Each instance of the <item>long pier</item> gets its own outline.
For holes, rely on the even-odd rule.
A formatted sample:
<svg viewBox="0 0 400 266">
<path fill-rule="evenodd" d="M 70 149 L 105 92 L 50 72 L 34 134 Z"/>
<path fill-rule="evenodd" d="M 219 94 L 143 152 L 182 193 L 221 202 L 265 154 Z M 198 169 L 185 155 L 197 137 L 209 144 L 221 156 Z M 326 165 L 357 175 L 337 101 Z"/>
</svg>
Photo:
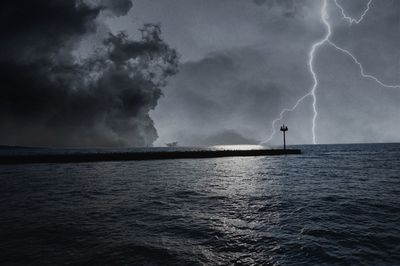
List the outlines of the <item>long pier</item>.
<svg viewBox="0 0 400 266">
<path fill-rule="evenodd" d="M 50 154 L 40 154 L 18 155 L 0 155 L 0 164 L 21 164 L 44 163 L 74 163 L 91 162 L 114 161 L 128 161 L 151 160 L 182 159 L 216 158 L 223 157 L 233 157 L 268 156 L 301 154 L 301 149 L 257 149 L 255 150 L 209 150 L 187 151 L 160 151 L 138 152 L 109 152 L 87 153 L 82 153 Z"/>
</svg>

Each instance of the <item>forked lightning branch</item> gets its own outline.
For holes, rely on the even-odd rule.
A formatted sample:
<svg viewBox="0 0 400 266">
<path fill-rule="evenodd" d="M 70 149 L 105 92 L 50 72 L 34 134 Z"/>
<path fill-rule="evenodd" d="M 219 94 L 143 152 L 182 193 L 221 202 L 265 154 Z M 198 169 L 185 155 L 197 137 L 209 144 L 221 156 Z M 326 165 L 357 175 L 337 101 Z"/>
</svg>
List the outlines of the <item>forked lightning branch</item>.
<svg viewBox="0 0 400 266">
<path fill-rule="evenodd" d="M 285 114 L 293 111 L 307 98 L 312 97 L 312 108 L 313 112 L 312 123 L 312 128 L 311 128 L 313 144 L 317 144 L 316 127 L 316 122 L 318 115 L 316 91 L 318 87 L 318 77 L 314 68 L 315 53 L 322 45 L 329 45 L 339 51 L 349 56 L 359 68 L 361 76 L 365 78 L 370 79 L 383 87 L 388 88 L 400 89 L 400 85 L 396 84 L 392 85 L 384 83 L 374 76 L 366 73 L 363 66 L 357 58 L 349 51 L 335 44 L 330 38 L 332 34 L 331 25 L 329 21 L 328 8 L 328 0 L 323 0 L 321 11 L 321 20 L 326 28 L 326 34 L 324 38 L 314 43 L 311 48 L 309 55 L 309 60 L 308 62 L 309 70 L 312 76 L 313 84 L 310 90 L 306 94 L 299 98 L 293 106 L 282 110 L 277 118 L 272 121 L 272 132 L 268 139 L 262 142 L 262 144 L 266 144 L 272 140 L 276 133 L 276 124 L 283 119 Z M 362 12 L 358 19 L 347 15 L 345 9 L 339 4 L 337 0 L 330 1 L 339 9 L 344 20 L 345 20 L 350 24 L 360 24 L 370 9 L 372 0 L 370 0 L 366 3 L 366 7 Z"/>
</svg>

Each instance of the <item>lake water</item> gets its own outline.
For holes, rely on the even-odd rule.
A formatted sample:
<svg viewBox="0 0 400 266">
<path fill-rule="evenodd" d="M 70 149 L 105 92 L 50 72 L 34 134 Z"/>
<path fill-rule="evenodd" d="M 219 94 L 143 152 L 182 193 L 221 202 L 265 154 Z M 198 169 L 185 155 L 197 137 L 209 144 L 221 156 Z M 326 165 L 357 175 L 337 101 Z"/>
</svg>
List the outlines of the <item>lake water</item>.
<svg viewBox="0 0 400 266">
<path fill-rule="evenodd" d="M 267 157 L 247 157 L 150 161 L 110 162 L 67 164 L 0 165 L 0 264 L 12 265 L 19 264 L 56 265 L 62 264 L 139 265 L 317 265 L 325 264 L 342 265 L 400 265 L 400 144 L 370 144 L 366 145 L 328 145 L 300 146 L 304 154 L 298 155 Z"/>
</svg>

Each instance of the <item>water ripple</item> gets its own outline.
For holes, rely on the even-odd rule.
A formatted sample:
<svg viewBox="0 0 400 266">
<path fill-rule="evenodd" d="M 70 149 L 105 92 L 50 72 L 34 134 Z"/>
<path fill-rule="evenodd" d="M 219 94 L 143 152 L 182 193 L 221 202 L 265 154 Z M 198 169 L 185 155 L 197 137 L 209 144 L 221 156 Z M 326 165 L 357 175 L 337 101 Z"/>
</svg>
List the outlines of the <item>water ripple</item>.
<svg viewBox="0 0 400 266">
<path fill-rule="evenodd" d="M 326 264 L 349 265 L 400 265 L 400 144 L 377 144 L 373 145 L 322 145 L 301 147 L 305 154 L 298 156 L 230 158 L 190 160 L 84 163 L 80 164 L 0 166 L 0 240 L 0 264 L 54 264 L 193 265 L 315 265 Z"/>
</svg>

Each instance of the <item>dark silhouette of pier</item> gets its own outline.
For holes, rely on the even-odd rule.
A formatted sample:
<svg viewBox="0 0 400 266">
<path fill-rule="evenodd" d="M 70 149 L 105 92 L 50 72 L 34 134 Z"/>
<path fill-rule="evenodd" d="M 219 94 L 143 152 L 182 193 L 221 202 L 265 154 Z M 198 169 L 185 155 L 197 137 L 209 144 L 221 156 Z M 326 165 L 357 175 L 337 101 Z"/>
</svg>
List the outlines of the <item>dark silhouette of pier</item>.
<svg viewBox="0 0 400 266">
<path fill-rule="evenodd" d="M 113 161 L 128 161 L 151 160 L 180 159 L 192 159 L 209 158 L 230 157 L 271 156 L 295 154 L 301 154 L 301 149 L 258 149 L 256 150 L 207 150 L 185 151 L 160 151 L 138 152 L 106 152 L 88 153 L 46 154 L 12 155 L 0 155 L 0 164 L 19 164 L 42 163 L 73 163 L 90 162 Z"/>
</svg>

